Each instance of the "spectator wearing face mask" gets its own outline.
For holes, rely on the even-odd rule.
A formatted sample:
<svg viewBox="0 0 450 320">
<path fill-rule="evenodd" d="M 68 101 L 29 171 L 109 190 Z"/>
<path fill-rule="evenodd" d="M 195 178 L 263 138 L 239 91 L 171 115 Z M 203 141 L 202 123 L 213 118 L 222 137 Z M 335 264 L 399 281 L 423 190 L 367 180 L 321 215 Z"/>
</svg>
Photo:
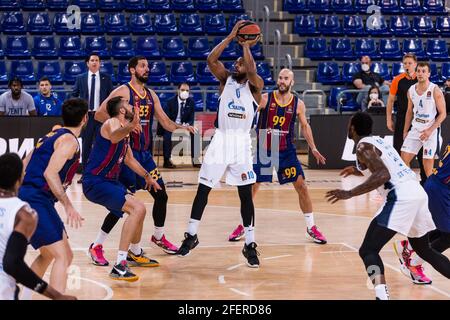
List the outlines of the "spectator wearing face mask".
<svg viewBox="0 0 450 320">
<path fill-rule="evenodd" d="M 385 104 L 383 100 L 382 99 L 382 95 L 380 90 L 378 86 L 372 86 L 369 91 L 368 99 L 367 99 L 363 105 L 362 111 L 377 112 L 381 109 L 378 108 L 385 108 Z"/>
<path fill-rule="evenodd" d="M 369 56 L 362 56 L 360 60 L 361 60 L 361 71 L 354 74 L 352 82 L 355 88 L 365 90 L 359 93 L 357 97 L 356 101 L 360 106 L 367 98 L 369 89 L 374 86 L 380 87 L 380 91 L 389 91 L 389 87 L 390 83 L 382 78 L 378 73 L 371 71 L 371 60 Z"/>
<path fill-rule="evenodd" d="M 447 78 L 444 84 L 443 92 L 444 94 L 446 104 L 446 108 L 447 114 L 450 114 L 450 77 L 448 78 Z"/>
</svg>

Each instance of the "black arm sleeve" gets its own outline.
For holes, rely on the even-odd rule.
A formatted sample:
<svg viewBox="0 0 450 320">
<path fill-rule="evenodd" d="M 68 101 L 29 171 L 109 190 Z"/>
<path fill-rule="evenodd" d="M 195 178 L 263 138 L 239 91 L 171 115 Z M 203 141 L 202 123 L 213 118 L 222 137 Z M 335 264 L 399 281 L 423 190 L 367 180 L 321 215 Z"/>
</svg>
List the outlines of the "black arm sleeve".
<svg viewBox="0 0 450 320">
<path fill-rule="evenodd" d="M 21 232 L 14 231 L 10 237 L 7 244 L 3 261 L 3 267 L 4 271 L 15 279 L 19 283 L 39 293 L 43 293 L 47 287 L 49 285 L 33 272 L 24 261 L 24 257 L 26 253 L 28 242 L 25 236 Z"/>
</svg>

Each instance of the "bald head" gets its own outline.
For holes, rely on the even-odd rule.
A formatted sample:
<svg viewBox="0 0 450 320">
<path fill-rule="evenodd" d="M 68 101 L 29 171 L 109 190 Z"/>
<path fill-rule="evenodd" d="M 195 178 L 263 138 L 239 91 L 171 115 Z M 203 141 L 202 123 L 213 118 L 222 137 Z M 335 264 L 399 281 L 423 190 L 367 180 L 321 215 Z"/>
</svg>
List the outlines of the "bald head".
<svg viewBox="0 0 450 320">
<path fill-rule="evenodd" d="M 290 69 L 284 68 L 279 73 L 277 83 L 278 91 L 282 94 L 283 94 L 290 91 L 294 83 L 294 74 Z"/>
</svg>

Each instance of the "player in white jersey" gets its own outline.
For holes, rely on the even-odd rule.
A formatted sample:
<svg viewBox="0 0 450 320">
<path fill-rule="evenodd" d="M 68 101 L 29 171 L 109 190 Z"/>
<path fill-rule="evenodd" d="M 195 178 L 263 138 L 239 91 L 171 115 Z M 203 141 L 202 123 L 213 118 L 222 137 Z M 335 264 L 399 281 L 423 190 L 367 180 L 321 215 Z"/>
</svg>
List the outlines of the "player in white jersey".
<svg viewBox="0 0 450 320">
<path fill-rule="evenodd" d="M 429 64 L 425 62 L 421 62 L 417 66 L 416 72 L 418 83 L 410 87 L 408 91 L 408 107 L 405 120 L 404 133 L 404 142 L 401 149 L 401 156 L 404 162 L 409 166 L 411 161 L 423 146 L 423 163 L 426 176 L 431 176 L 434 163 L 435 155 L 439 153 L 440 146 L 442 139 L 440 133 L 440 126 L 446 117 L 446 110 L 445 99 L 440 88 L 429 80 L 430 76 L 430 68 Z"/>
<path fill-rule="evenodd" d="M 256 180 L 256 176 L 253 170 L 253 162 L 250 132 L 260 99 L 264 83 L 261 77 L 257 75 L 255 62 L 252 56 L 250 47 L 257 43 L 260 37 L 250 41 L 238 41 L 243 49 L 243 56 L 237 59 L 234 66 L 235 72 L 230 73 L 218 59 L 224 50 L 236 37 L 239 29 L 246 21 L 239 21 L 228 36 L 212 50 L 207 60 L 209 69 L 220 82 L 220 100 L 215 133 L 206 153 L 199 174 L 199 185 L 192 209 L 188 229 L 185 233 L 185 238 L 178 252 L 178 256 L 187 256 L 198 244 L 197 230 L 211 190 L 220 180 L 225 173 L 227 184 L 237 186 L 241 204 L 241 214 L 245 230 L 246 242 L 242 251 L 249 267 L 259 267 L 259 263 L 254 234 L 254 207 L 252 197 L 252 186 Z"/>
<path fill-rule="evenodd" d="M 72 300 L 76 299 L 75 297 L 63 295 L 50 286 L 33 272 L 27 265 L 24 260 L 28 243 L 37 226 L 37 214 L 28 204 L 17 197 L 18 190 L 23 180 L 23 163 L 17 154 L 9 153 L 0 156 L 0 300 L 11 300 L 18 299 L 18 291 L 17 282 L 52 299 L 68 299 Z"/>
<path fill-rule="evenodd" d="M 450 279 L 450 262 L 447 257 L 430 248 L 428 233 L 436 228 L 429 210 L 427 194 L 416 179 L 415 173 L 403 162 L 395 149 L 380 138 L 371 136 L 373 121 L 368 113 L 358 112 L 351 119 L 349 124 L 348 137 L 355 141 L 357 158 L 356 167 L 347 167 L 340 173 L 345 177 L 349 175 L 363 175 L 368 176 L 366 181 L 350 190 L 332 190 L 326 193 L 328 200 L 332 203 L 364 194 L 376 189 L 385 199 L 384 204 L 377 212 L 368 229 L 359 251 L 367 272 L 374 285 L 377 299 L 385 300 L 389 299 L 384 272 L 384 267 L 379 253 L 386 243 L 390 241 L 397 232 L 407 236 L 411 245 L 420 256 L 446 277 Z"/>
</svg>

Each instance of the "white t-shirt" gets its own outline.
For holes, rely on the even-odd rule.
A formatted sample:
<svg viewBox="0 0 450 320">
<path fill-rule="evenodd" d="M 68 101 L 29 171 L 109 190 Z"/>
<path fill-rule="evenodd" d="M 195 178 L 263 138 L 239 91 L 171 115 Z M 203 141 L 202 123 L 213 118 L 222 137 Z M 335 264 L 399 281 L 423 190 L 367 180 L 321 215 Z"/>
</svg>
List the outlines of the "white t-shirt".
<svg viewBox="0 0 450 320">
<path fill-rule="evenodd" d="M 414 117 L 412 123 L 412 127 L 420 131 L 426 129 L 430 127 L 434 124 L 437 113 L 437 109 L 436 104 L 434 97 L 434 90 L 437 84 L 430 82 L 428 87 L 422 95 L 419 95 L 416 88 L 418 84 L 412 85 L 408 91 L 411 99 L 413 103 L 413 113 Z"/>
<path fill-rule="evenodd" d="M 21 94 L 18 100 L 14 100 L 12 97 L 11 89 L 0 95 L 0 112 L 5 112 L 5 115 L 12 116 L 24 116 L 29 115 L 30 111 L 36 110 L 33 97 L 29 94 L 23 90 L 21 90 Z"/>
</svg>

